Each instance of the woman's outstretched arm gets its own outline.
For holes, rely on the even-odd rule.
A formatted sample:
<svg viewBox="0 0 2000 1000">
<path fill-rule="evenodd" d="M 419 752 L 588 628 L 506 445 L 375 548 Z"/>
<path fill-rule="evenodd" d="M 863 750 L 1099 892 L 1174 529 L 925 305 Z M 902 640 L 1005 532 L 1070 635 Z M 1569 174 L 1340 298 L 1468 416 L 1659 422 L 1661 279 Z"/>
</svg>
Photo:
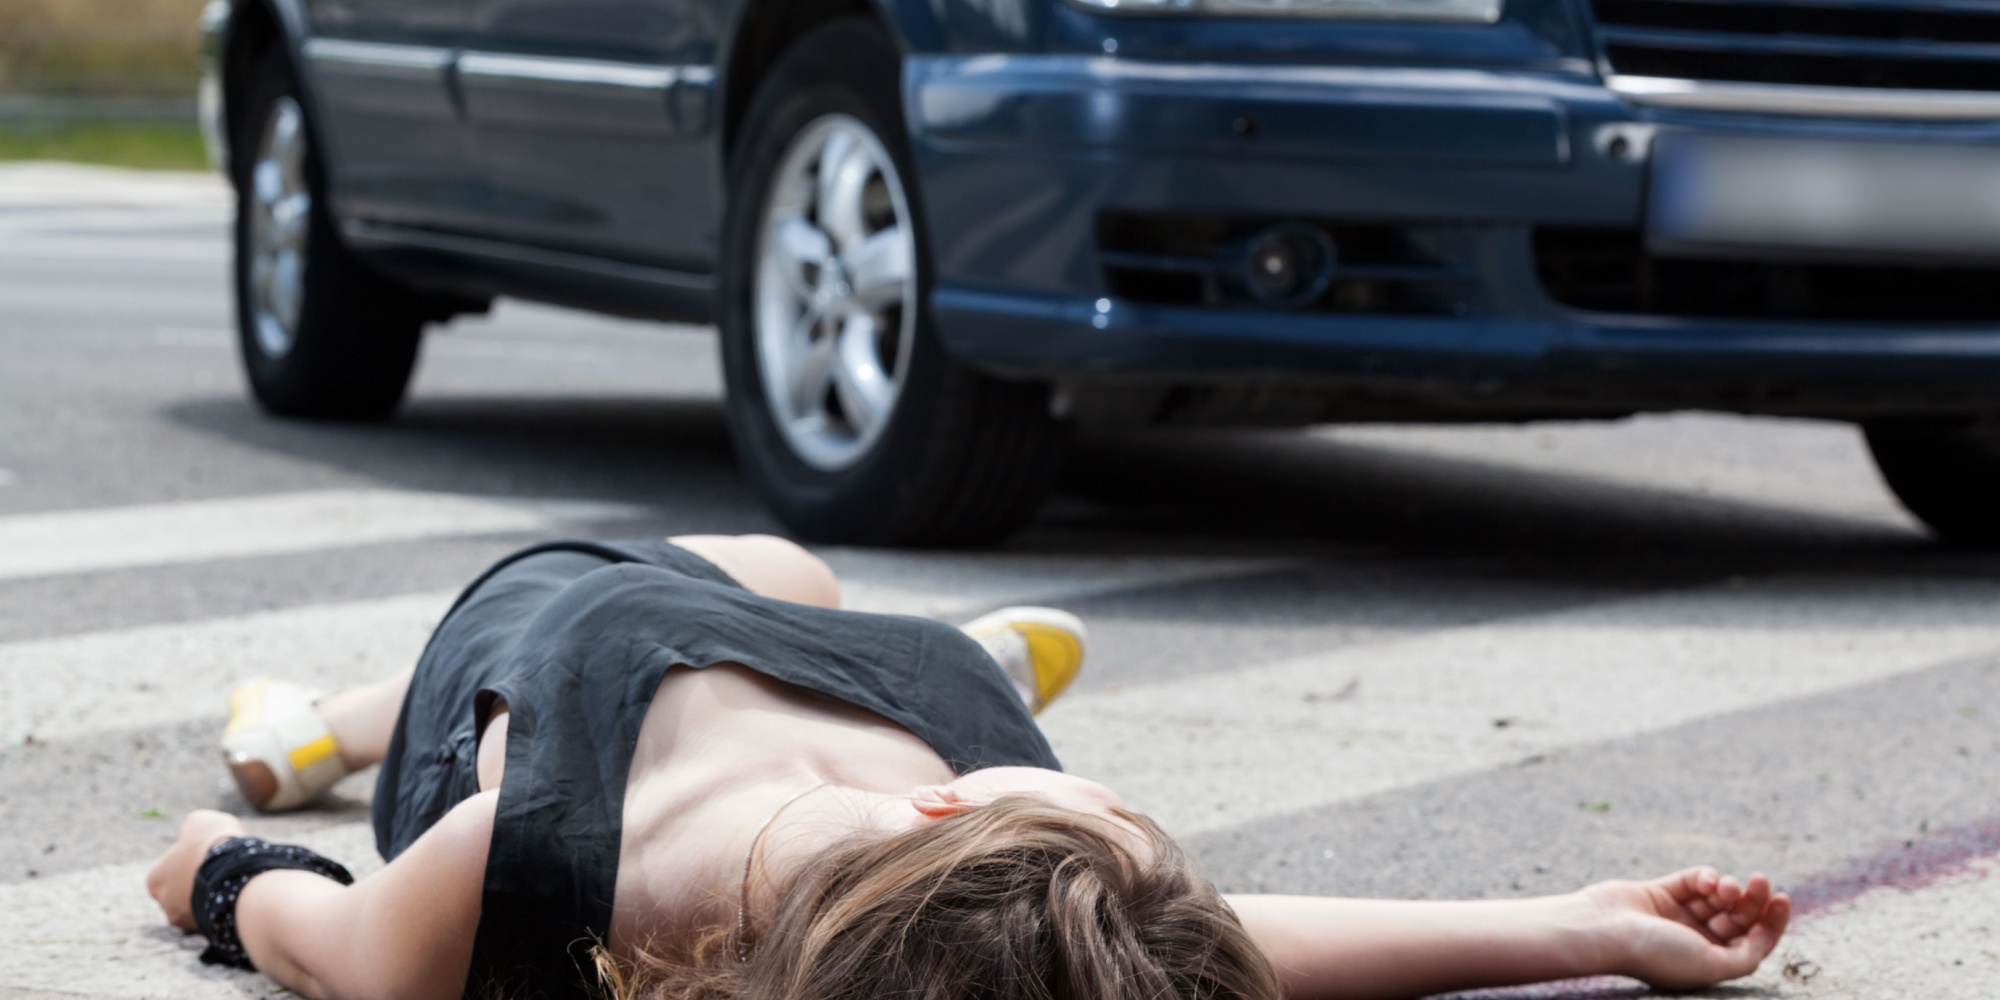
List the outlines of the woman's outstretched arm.
<svg viewBox="0 0 2000 1000">
<path fill-rule="evenodd" d="M 1773 948 L 1790 920 L 1790 900 L 1757 874 L 1745 885 L 1710 868 L 1695 868 L 1647 882 L 1604 882 L 1567 895 L 1505 901 L 1417 902 L 1253 895 L 1229 896 L 1229 901 L 1297 1000 L 1374 1000 L 1603 974 L 1629 975 L 1661 988 L 1688 988 L 1748 975 Z"/>
<path fill-rule="evenodd" d="M 471 960 L 497 792 L 487 792 L 459 804 L 385 869 L 348 886 L 308 872 L 281 869 L 256 876 L 242 890 L 236 908 L 238 932 L 250 960 L 268 977 L 311 1000 L 455 1000 L 461 994 Z M 187 816 L 178 841 L 148 874 L 148 887 L 172 925 L 194 930 L 189 904 L 195 870 L 214 843 L 244 833 L 234 816 L 204 811 Z"/>
</svg>

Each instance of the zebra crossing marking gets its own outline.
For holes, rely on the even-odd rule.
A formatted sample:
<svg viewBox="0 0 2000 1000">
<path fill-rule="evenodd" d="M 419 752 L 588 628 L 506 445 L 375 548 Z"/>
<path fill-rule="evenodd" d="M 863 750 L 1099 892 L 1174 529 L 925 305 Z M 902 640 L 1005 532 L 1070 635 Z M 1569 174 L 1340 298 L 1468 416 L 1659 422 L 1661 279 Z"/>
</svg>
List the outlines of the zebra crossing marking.
<svg viewBox="0 0 2000 1000">
<path fill-rule="evenodd" d="M 1190 836 L 1517 762 L 1548 751 L 1634 736 L 1750 708 L 1797 699 L 2000 650 L 2000 582 L 1956 580 L 1859 581 L 1835 579 L 1778 578 L 1627 599 L 1362 646 L 1271 664 L 1106 692 L 1080 692 L 1052 706 L 1040 721 L 1067 769 L 1103 781 L 1178 836 Z"/>
<path fill-rule="evenodd" d="M 226 263 L 232 258 L 227 244 L 219 240 L 106 234 L 93 237 L 23 233 L 17 230 L 0 229 L 0 257 L 65 260 L 111 260 L 212 263 Z"/>
<path fill-rule="evenodd" d="M 21 162 L 0 164 L 0 210 L 33 212 L 53 206 L 110 206 L 172 211 L 193 206 L 206 206 L 213 210 L 227 210 L 232 198 L 227 183 L 215 173 L 186 171 L 160 171 L 52 162 Z"/>
<path fill-rule="evenodd" d="M 1053 741 L 1073 769 L 1108 780 L 1179 835 L 1212 830 L 1431 780 L 1505 765 L 1532 753 L 1646 732 L 1694 719 L 1795 698 L 2000 648 L 2000 623 L 1991 612 L 2000 583 L 1912 580 L 1893 587 L 1842 580 L 1787 578 L 1629 599 L 1517 620 L 1449 630 L 1234 672 L 1071 696 L 1044 716 Z M 14 955 L 0 959 L 0 981 L 15 987 L 114 997 L 242 998 L 266 989 L 263 979 L 196 965 L 197 943 L 161 925 L 140 884 L 145 865 L 130 863 L 0 886 L 0 938 Z M 383 647 L 419 644 L 447 594 L 255 615 L 261 636 L 239 619 L 207 623 L 175 640 L 159 627 L 95 636 L 68 651 L 78 662 L 122 651 L 98 643 L 128 643 L 124 651 L 235 648 L 247 656 L 285 654 L 265 644 L 293 634 L 301 651 L 332 643 L 324 669 L 374 674 L 338 663 L 369 644 L 355 642 L 362 618 L 377 615 Z M 1852 917 L 1827 916 L 1799 936 L 1810 954 L 1895 930 L 1912 917 L 1870 895 Z M 299 839 L 365 870 L 375 865 L 369 825 L 349 822 Z M 1941 902 L 1983 892 L 1966 905 L 1995 909 L 1991 890 L 1957 882 L 1932 890 Z M 896 562 L 834 552 L 831 556 L 865 577 Z M 1862 977 L 1908 964 L 1886 954 L 1852 965 Z M 213 715 L 219 702 L 212 693 L 184 709 Z M 1942 923 L 1937 906 L 1918 902 L 1904 908 Z M 11 685 L 24 662 L 0 659 Z M 950 565 L 930 568 L 936 580 L 958 570 Z M 1014 597 L 982 592 L 967 602 Z M 1078 570 L 1072 582 L 1102 583 Z M 37 674 L 62 664 L 28 664 Z M 217 669 L 216 690 L 230 678 Z"/>
<path fill-rule="evenodd" d="M 316 491 L 15 515 L 0 519 L 0 580 L 304 552 L 391 542 L 485 534 L 559 531 L 576 524 L 641 517 L 646 509 L 630 505 L 587 501 L 502 498 L 380 489 L 331 489 Z"/>
<path fill-rule="evenodd" d="M 0 164 L 0 257 L 63 260 L 128 260 L 217 263 L 230 259 L 227 228 L 232 196 L 222 179 L 212 174 L 129 170 L 60 163 Z"/>
<path fill-rule="evenodd" d="M 352 602 L 321 604 L 192 622 L 154 625 L 0 644 L 0 741 L 67 739 L 96 733 L 149 727 L 219 715 L 230 687 L 244 678 L 274 673 L 327 691 L 368 682 L 413 662 L 457 593 L 453 590 Z M 978 585 L 967 581 L 976 566 L 972 557 L 887 556 L 834 550 L 828 556 L 843 569 L 846 605 L 857 610 L 942 617 L 965 616 L 1000 604 L 1063 600 L 1135 586 L 1241 573 L 1266 564 L 1247 560 L 1154 560 L 1021 557 L 1010 559 Z M 0 519 L 0 552 L 16 519 Z"/>
<path fill-rule="evenodd" d="M 71 738 L 100 732 L 142 728 L 221 714 L 227 693 L 238 680 L 274 673 L 328 691 L 373 680 L 413 662 L 456 592 L 435 592 L 378 600 L 311 606 L 182 624 L 155 625 L 57 638 L 0 644 L 0 684 L 8 694 L 0 700 L 0 740 Z"/>
</svg>

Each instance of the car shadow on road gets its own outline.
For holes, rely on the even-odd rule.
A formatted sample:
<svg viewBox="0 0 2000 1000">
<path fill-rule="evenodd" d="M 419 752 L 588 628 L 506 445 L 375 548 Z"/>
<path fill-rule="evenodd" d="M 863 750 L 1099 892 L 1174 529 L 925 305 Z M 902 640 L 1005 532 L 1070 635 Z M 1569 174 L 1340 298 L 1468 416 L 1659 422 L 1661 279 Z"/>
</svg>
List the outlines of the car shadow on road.
<svg viewBox="0 0 2000 1000">
<path fill-rule="evenodd" d="M 1051 500 L 1035 523 L 998 547 L 1016 553 L 1274 557 L 1375 555 L 1416 560 L 1475 560 L 1506 573 L 1633 582 L 1639 577 L 1681 580 L 1788 571 L 1996 575 L 2000 555 L 1953 550 L 1904 524 L 1685 493 L 1296 433 L 1180 431 L 1081 435 Z M 188 401 L 169 410 L 171 420 L 213 436 L 399 488 L 519 496 L 590 498 L 654 506 L 671 511 L 673 521 L 715 531 L 776 531 L 732 459 L 721 403 L 711 398 L 489 397 L 417 398 L 394 420 L 366 425 L 271 419 L 241 400 L 224 397 Z"/>
<path fill-rule="evenodd" d="M 1922 572 L 1989 576 L 2000 570 L 2000 555 L 1951 549 L 1904 523 L 1650 488 L 1581 476 L 1335 440 L 1301 433 L 1176 431 L 1085 436 L 1076 443 L 1058 494 L 1037 526 L 1016 544 L 1247 549 L 1277 554 L 1361 549 L 1416 558 L 1498 560 L 1525 568 L 1536 564 L 1622 577 L 1641 571 L 1704 576 L 1788 571 Z"/>
<path fill-rule="evenodd" d="M 170 420 L 235 445 L 259 449 L 395 488 L 500 496 L 588 499 L 675 508 L 675 519 L 714 518 L 717 530 L 774 530 L 737 472 L 721 408 L 713 400 L 557 397 L 455 397 L 414 400 L 392 420 L 369 423 L 339 423 L 271 418 L 240 399 L 221 397 L 184 402 L 167 411 Z"/>
</svg>

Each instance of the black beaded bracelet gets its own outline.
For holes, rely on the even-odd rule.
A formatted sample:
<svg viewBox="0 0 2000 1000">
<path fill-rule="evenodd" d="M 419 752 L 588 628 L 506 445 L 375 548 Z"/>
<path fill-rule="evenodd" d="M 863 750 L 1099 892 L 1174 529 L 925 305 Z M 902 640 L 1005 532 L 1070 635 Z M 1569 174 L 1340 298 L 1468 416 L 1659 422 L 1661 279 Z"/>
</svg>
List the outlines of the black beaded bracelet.
<svg viewBox="0 0 2000 1000">
<path fill-rule="evenodd" d="M 210 943 L 199 958 L 204 963 L 230 966 L 254 971 L 237 931 L 235 908 L 242 888 L 255 876 L 271 870 L 292 869 L 307 871 L 349 885 L 355 880 L 345 867 L 308 849 L 293 845 L 273 844 L 251 836 L 227 839 L 211 848 L 196 873 L 190 905 L 198 928 Z"/>
</svg>

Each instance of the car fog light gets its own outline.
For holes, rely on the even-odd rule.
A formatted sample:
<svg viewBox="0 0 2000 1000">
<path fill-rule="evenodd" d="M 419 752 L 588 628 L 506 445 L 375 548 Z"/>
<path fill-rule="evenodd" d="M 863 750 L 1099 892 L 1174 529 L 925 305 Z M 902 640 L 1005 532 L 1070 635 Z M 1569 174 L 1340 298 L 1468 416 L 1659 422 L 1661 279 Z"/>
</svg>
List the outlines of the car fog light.
<svg viewBox="0 0 2000 1000">
<path fill-rule="evenodd" d="M 1264 229 L 1247 242 L 1239 273 L 1252 297 L 1265 304 L 1291 307 L 1309 303 L 1324 293 L 1330 281 L 1336 260 L 1336 249 L 1330 237 L 1321 229 L 1300 223 L 1283 223 Z"/>
</svg>

